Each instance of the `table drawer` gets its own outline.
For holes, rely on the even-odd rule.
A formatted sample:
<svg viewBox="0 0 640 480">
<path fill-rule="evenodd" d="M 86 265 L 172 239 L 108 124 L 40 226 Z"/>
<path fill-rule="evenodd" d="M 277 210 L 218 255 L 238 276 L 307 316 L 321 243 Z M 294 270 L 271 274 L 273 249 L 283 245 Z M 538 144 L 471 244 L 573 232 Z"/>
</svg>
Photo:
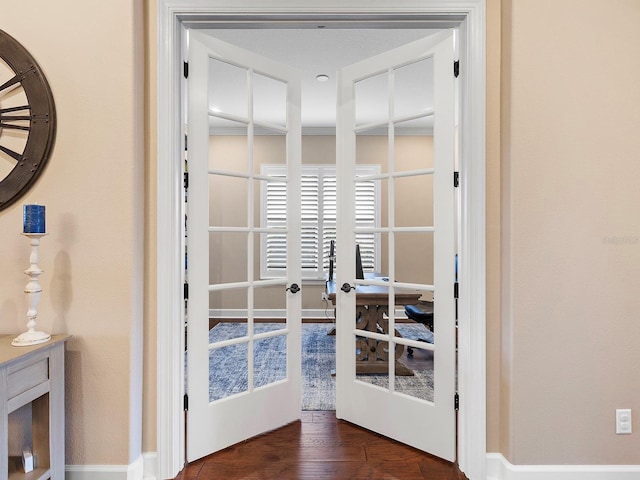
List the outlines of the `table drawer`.
<svg viewBox="0 0 640 480">
<path fill-rule="evenodd" d="M 49 379 L 49 358 L 44 358 L 34 362 L 20 367 L 13 371 L 10 371 L 8 375 L 8 393 L 7 398 L 10 399 L 27 391 L 32 388 L 37 386 L 45 382 Z"/>
</svg>

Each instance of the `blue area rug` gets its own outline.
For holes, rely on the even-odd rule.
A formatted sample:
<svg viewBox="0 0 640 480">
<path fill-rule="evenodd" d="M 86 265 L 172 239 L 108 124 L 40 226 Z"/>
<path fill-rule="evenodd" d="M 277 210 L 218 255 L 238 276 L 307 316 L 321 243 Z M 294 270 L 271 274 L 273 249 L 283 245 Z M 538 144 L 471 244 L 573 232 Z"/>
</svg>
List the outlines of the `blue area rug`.
<svg viewBox="0 0 640 480">
<path fill-rule="evenodd" d="M 335 370 L 335 336 L 326 335 L 333 328 L 333 324 L 321 323 L 303 323 L 302 328 L 302 410 L 335 410 L 335 378 L 330 373 Z M 248 350 L 245 343 L 212 350 L 210 354 L 210 402 L 215 400 L 246 391 L 248 387 Z M 254 349 L 254 383 L 256 388 L 286 378 L 286 342 L 284 336 L 280 335 L 256 342 Z M 414 376 L 396 377 L 396 391 L 428 400 L 433 400 L 433 373 L 431 368 L 416 370 Z M 221 322 L 210 330 L 209 341 L 213 342 L 246 335 L 246 325 L 237 323 Z M 402 336 L 408 338 L 425 338 L 432 341 L 432 334 L 421 324 L 401 324 L 396 325 Z M 387 386 L 387 375 L 358 375 L 359 380 L 378 385 Z M 255 325 L 256 333 L 281 329 L 283 324 L 268 323 L 259 323 Z"/>
</svg>

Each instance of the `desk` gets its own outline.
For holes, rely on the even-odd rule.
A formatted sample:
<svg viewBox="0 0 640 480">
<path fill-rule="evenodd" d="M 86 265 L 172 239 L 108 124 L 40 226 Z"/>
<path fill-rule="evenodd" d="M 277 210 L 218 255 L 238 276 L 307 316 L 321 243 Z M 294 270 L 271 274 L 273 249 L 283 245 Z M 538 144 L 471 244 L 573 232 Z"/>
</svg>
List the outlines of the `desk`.
<svg viewBox="0 0 640 480">
<path fill-rule="evenodd" d="M 16 335 L 2 335 L 0 339 L 0 480 L 6 480 L 9 471 L 8 446 L 8 415 L 24 405 L 31 404 L 32 412 L 32 450 L 37 459 L 37 468 L 29 474 L 13 471 L 9 475 L 10 480 L 39 480 L 49 478 L 53 480 L 64 480 L 65 473 L 64 366 L 64 345 L 70 335 L 54 335 L 48 342 L 32 346 L 18 347 L 11 346 L 11 341 Z"/>
<path fill-rule="evenodd" d="M 356 296 L 356 328 L 361 330 L 378 333 L 388 333 L 388 287 L 375 285 L 357 285 L 355 290 Z M 370 338 L 356 337 L 356 374 L 367 374 L 388 373 L 388 343 Z M 394 294 L 396 305 L 407 305 L 416 303 L 422 294 L 418 292 L 401 291 Z M 413 371 L 398 361 L 404 350 L 404 345 L 396 344 L 395 351 L 395 375 L 413 375 Z M 328 296 L 334 306 L 336 302 L 336 281 L 327 281 L 327 288 Z M 396 329 L 395 336 L 401 336 Z"/>
</svg>

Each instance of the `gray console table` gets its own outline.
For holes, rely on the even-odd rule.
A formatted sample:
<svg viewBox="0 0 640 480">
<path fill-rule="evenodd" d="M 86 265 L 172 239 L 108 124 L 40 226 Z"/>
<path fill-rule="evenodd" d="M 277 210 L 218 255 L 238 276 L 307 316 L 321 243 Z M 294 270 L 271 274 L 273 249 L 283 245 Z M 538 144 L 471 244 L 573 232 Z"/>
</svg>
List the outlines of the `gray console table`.
<svg viewBox="0 0 640 480">
<path fill-rule="evenodd" d="M 15 335 L 1 335 L 0 340 L 0 480 L 43 480 L 49 478 L 53 480 L 64 480 L 65 451 L 64 362 L 64 345 L 71 337 L 67 335 L 54 335 L 48 342 L 33 346 L 19 347 L 12 346 L 11 342 Z M 37 461 L 37 468 L 26 474 L 20 469 L 10 468 L 8 453 L 8 415 L 26 404 L 31 404 L 32 414 L 32 452 Z"/>
</svg>

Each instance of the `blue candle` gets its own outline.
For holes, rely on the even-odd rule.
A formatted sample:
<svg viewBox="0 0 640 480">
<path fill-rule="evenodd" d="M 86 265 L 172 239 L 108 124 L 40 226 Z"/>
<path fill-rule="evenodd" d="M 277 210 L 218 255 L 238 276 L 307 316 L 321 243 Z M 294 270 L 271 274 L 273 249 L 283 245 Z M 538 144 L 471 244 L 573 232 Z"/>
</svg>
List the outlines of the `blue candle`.
<svg viewBox="0 0 640 480">
<path fill-rule="evenodd" d="M 45 205 L 28 204 L 23 206 L 23 233 L 45 233 Z"/>
</svg>

